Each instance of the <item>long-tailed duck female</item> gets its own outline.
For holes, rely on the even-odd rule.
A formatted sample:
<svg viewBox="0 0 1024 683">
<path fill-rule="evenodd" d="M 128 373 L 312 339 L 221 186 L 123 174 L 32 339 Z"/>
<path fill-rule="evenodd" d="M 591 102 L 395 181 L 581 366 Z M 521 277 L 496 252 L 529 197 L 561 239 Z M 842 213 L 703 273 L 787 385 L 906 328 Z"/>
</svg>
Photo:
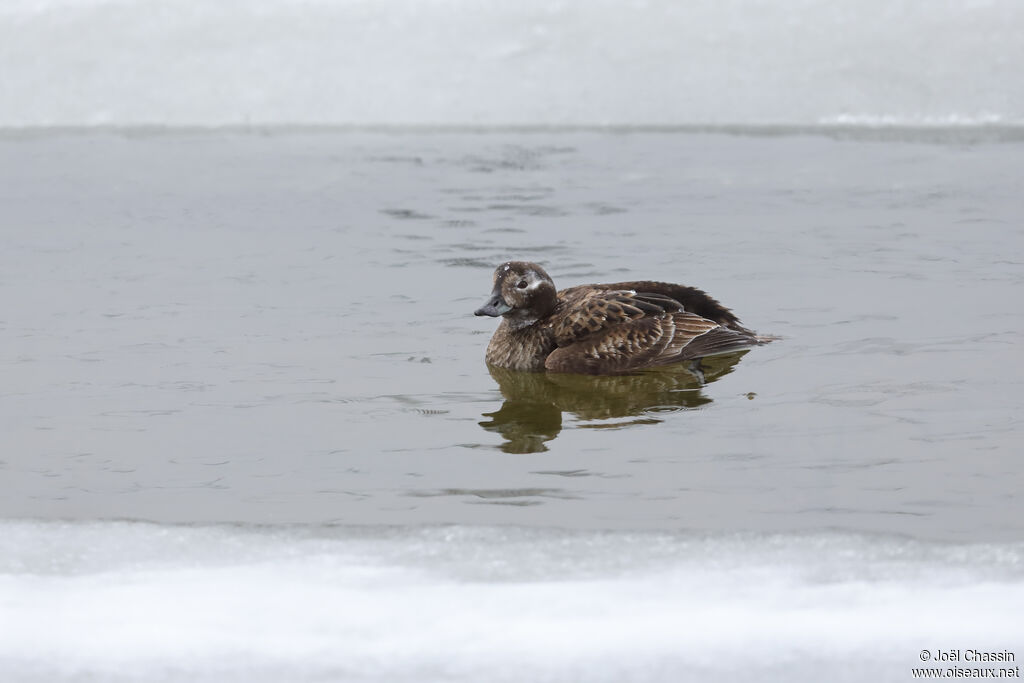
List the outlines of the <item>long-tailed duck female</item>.
<svg viewBox="0 0 1024 683">
<path fill-rule="evenodd" d="M 558 291 L 542 267 L 531 262 L 510 261 L 499 266 L 494 273 L 494 284 L 490 299 L 474 314 L 503 318 L 486 351 L 486 362 L 494 366 L 520 370 L 607 375 L 620 374 L 755 346 L 771 340 L 743 327 L 733 313 L 700 289 L 675 284 L 645 281 L 582 285 Z"/>
</svg>

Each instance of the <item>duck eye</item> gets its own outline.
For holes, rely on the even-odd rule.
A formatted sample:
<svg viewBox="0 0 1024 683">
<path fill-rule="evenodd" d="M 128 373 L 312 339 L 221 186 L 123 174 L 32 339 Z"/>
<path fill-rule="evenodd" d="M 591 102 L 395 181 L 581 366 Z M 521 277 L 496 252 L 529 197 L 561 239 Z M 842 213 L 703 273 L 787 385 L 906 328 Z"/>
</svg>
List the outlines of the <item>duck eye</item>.
<svg viewBox="0 0 1024 683">
<path fill-rule="evenodd" d="M 525 289 L 527 286 L 528 282 L 524 279 L 519 281 L 516 286 L 519 289 Z"/>
</svg>

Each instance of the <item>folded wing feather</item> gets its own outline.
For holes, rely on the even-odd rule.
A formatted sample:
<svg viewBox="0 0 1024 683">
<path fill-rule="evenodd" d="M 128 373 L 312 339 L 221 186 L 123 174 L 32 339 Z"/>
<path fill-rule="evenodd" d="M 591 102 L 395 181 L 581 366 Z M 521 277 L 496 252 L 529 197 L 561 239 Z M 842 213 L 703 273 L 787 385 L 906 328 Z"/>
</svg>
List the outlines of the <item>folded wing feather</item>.
<svg viewBox="0 0 1024 683">
<path fill-rule="evenodd" d="M 744 348 L 756 344 L 757 340 L 750 335 L 692 313 L 685 312 L 680 302 L 663 294 L 625 290 L 565 290 L 563 297 L 572 313 L 561 320 L 554 330 L 558 348 L 549 355 L 544 365 L 552 372 L 588 372 L 596 374 L 616 374 Z"/>
</svg>

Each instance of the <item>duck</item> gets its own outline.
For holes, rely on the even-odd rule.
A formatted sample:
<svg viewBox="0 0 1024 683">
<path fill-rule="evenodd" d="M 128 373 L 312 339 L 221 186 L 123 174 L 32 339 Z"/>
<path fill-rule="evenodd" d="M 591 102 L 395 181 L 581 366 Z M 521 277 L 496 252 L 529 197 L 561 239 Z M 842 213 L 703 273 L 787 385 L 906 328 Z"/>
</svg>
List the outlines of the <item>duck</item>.
<svg viewBox="0 0 1024 683">
<path fill-rule="evenodd" d="M 507 261 L 494 270 L 492 291 L 486 303 L 475 311 L 475 315 L 503 318 L 488 345 L 484 359 L 489 366 L 513 370 L 598 375 L 620 375 L 758 346 L 774 339 L 745 328 L 731 311 L 702 290 L 684 285 L 653 281 L 640 281 L 580 285 L 557 291 L 552 279 L 539 264 L 523 261 Z"/>
</svg>

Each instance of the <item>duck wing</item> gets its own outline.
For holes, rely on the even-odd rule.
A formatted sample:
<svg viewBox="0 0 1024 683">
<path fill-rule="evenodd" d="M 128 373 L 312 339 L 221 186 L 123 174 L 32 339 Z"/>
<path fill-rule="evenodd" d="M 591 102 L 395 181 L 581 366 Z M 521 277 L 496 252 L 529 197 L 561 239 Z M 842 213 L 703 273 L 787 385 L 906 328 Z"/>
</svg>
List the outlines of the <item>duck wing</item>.
<svg viewBox="0 0 1024 683">
<path fill-rule="evenodd" d="M 559 305 L 555 315 L 557 321 L 553 327 L 557 346 L 566 346 L 607 328 L 649 316 L 656 316 L 683 310 L 682 304 L 672 299 L 658 294 L 638 292 L 634 290 L 613 290 L 587 286 L 580 286 L 559 292 Z"/>
<path fill-rule="evenodd" d="M 684 310 L 681 302 L 664 294 L 629 290 L 609 290 L 586 287 L 562 292 L 563 312 L 554 328 L 557 347 L 546 359 L 545 366 L 549 371 L 596 374 L 622 374 L 649 367 L 745 348 L 758 343 L 756 337 Z"/>
<path fill-rule="evenodd" d="M 751 333 L 748 329 L 742 326 L 734 313 L 701 289 L 677 284 L 653 281 L 633 281 L 616 283 L 589 285 L 596 289 L 615 291 L 629 290 L 656 295 L 676 301 L 682 309 L 739 331 Z"/>
</svg>

